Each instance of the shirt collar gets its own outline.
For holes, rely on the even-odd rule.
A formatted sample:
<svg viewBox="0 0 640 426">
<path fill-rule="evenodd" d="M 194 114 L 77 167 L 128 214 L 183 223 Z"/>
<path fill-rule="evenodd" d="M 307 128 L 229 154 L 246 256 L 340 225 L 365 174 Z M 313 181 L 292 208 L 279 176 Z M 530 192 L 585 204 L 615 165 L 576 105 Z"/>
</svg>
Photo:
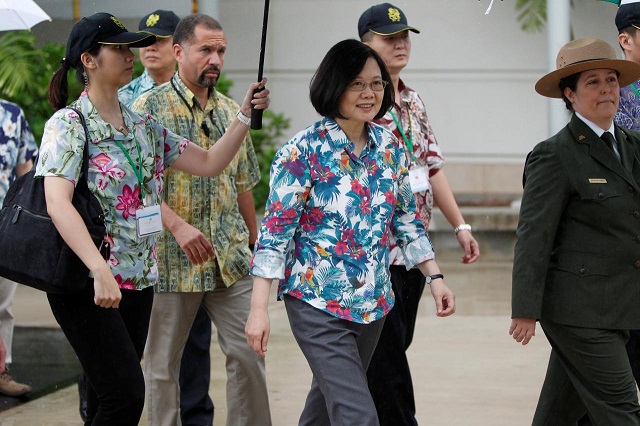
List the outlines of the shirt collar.
<svg viewBox="0 0 640 426">
<path fill-rule="evenodd" d="M 606 131 L 611 133 L 614 137 L 615 140 L 615 127 L 612 120 L 612 123 L 609 129 L 603 129 L 598 126 L 598 125 L 587 119 L 583 116 L 577 112 L 575 112 L 576 116 L 580 119 L 598 135 L 598 137 L 602 137 L 602 136 Z"/>
<path fill-rule="evenodd" d="M 178 71 L 176 71 L 172 78 L 172 84 L 180 96 L 181 96 L 186 100 L 190 102 L 189 107 L 192 108 L 201 108 L 199 102 L 194 94 L 188 87 L 181 78 Z M 218 99 L 218 93 L 214 86 L 210 90 L 209 96 L 207 101 L 207 105 L 204 110 L 207 111 L 212 108 L 214 104 Z"/>
<path fill-rule="evenodd" d="M 333 119 L 325 116 L 319 123 L 317 127 L 317 132 L 322 133 L 326 132 L 329 139 L 329 143 L 333 148 L 334 151 L 340 151 L 347 148 L 353 149 L 353 143 L 347 136 L 336 121 Z M 372 149 L 379 147 L 382 142 L 382 137 L 381 132 L 375 130 L 382 130 L 382 128 L 374 123 L 370 122 L 366 123 L 368 136 L 367 148 Z"/>
</svg>

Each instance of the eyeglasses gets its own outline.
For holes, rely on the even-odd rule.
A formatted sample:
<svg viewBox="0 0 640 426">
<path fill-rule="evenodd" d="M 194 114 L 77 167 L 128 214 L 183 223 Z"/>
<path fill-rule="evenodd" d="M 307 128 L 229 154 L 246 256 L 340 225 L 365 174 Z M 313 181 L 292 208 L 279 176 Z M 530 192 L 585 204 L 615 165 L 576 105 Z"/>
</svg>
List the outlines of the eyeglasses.
<svg viewBox="0 0 640 426">
<path fill-rule="evenodd" d="M 368 86 L 374 91 L 378 92 L 384 90 L 388 83 L 387 81 L 381 80 L 376 80 L 369 83 L 362 81 L 354 81 L 348 85 L 349 89 L 356 92 L 361 92 L 365 90 Z"/>
</svg>

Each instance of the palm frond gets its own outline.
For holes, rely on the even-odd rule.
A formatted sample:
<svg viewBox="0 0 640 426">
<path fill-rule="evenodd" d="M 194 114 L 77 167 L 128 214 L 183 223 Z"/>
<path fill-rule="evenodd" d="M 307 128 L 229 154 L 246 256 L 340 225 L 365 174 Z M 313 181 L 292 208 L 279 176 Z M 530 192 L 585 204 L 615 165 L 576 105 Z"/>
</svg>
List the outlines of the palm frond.
<svg viewBox="0 0 640 426">
<path fill-rule="evenodd" d="M 534 32 L 541 31 L 543 28 L 547 19 L 547 4 L 546 0 L 517 0 L 515 7 L 518 12 L 518 20 L 520 23 L 523 30 L 527 32 Z"/>
<path fill-rule="evenodd" d="M 42 60 L 40 51 L 34 49 L 35 36 L 27 32 L 11 32 L 0 37 L 0 92 L 3 97 L 12 97 L 34 81 L 37 70 L 42 67 Z"/>
</svg>

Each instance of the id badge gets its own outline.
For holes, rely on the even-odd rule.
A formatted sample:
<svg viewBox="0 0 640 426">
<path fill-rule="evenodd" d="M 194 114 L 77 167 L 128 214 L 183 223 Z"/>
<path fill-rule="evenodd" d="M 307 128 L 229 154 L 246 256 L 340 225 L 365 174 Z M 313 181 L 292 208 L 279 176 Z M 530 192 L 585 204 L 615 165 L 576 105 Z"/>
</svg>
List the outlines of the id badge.
<svg viewBox="0 0 640 426">
<path fill-rule="evenodd" d="M 411 189 L 413 193 L 421 192 L 427 190 L 430 186 L 429 180 L 428 169 L 425 165 L 422 167 L 414 168 L 409 170 L 409 176 Z"/>
<path fill-rule="evenodd" d="M 160 233 L 163 229 L 161 214 L 161 209 L 160 205 L 154 205 L 137 210 L 136 214 L 137 230 L 137 237 L 143 237 Z"/>
</svg>

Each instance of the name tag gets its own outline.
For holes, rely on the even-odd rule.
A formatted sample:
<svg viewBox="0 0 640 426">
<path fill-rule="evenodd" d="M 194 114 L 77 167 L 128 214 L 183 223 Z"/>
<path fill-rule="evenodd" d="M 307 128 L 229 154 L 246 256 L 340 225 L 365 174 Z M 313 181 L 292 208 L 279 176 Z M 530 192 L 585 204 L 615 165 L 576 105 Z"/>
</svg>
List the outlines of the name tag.
<svg viewBox="0 0 640 426">
<path fill-rule="evenodd" d="M 427 167 L 423 166 L 423 167 L 414 168 L 409 170 L 410 185 L 413 193 L 421 192 L 426 190 L 430 188 L 429 176 Z"/>
<path fill-rule="evenodd" d="M 590 178 L 589 179 L 589 183 L 600 184 L 606 184 L 607 182 L 607 180 L 606 179 Z"/>
<path fill-rule="evenodd" d="M 161 214 L 161 207 L 158 205 L 154 205 L 137 210 L 136 214 L 137 230 L 137 237 L 144 237 L 160 233 L 163 230 Z"/>
</svg>

